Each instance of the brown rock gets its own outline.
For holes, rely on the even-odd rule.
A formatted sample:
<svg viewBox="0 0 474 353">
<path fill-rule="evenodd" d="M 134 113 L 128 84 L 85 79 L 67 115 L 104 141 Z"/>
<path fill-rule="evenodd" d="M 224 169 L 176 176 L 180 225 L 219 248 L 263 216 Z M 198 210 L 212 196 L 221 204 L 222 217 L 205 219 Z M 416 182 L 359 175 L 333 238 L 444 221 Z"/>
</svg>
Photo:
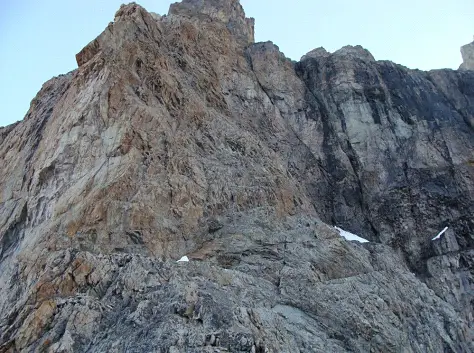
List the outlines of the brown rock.
<svg viewBox="0 0 474 353">
<path fill-rule="evenodd" d="M 237 0 L 187 0 L 171 6 L 168 16 L 152 15 L 137 4 L 123 5 L 105 31 L 77 55 L 79 69 L 44 83 L 23 121 L 0 131 L 0 351 L 195 352 L 327 352 L 472 351 L 472 266 L 474 181 L 472 177 L 474 77 L 471 71 L 438 70 L 427 73 L 376 60 L 362 47 L 347 46 L 332 54 L 321 49 L 311 52 L 298 64 L 286 58 L 273 43 L 253 43 L 253 26 Z M 364 245 L 342 239 L 332 226 L 339 225 L 372 241 Z M 449 241 L 438 246 L 430 241 L 446 224 L 450 226 Z M 187 255 L 191 262 L 174 262 Z"/>
</svg>

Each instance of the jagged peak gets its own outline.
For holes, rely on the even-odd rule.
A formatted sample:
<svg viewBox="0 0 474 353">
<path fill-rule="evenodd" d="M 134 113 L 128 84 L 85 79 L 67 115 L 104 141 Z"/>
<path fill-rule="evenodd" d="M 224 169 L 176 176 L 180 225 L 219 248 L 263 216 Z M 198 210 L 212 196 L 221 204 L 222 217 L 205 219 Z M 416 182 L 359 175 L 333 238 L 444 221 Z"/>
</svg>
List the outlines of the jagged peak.
<svg viewBox="0 0 474 353">
<path fill-rule="evenodd" d="M 238 0 L 184 0 L 181 2 L 175 3 L 170 6 L 169 15 L 179 15 L 199 18 L 201 15 L 216 21 L 220 21 L 226 24 L 227 28 L 235 35 L 245 40 L 249 44 L 254 42 L 254 18 L 247 18 L 243 8 Z"/>
<path fill-rule="evenodd" d="M 300 60 L 302 61 L 311 58 L 315 59 L 328 57 L 332 55 L 352 58 L 350 59 L 357 58 L 366 61 L 375 61 L 375 59 L 371 53 L 366 49 L 359 45 L 355 46 L 347 45 L 338 50 L 333 53 L 328 52 L 325 48 L 321 47 L 312 50 L 303 56 Z"/>
<path fill-rule="evenodd" d="M 140 5 L 134 2 L 133 2 L 126 4 L 122 4 L 115 14 L 114 18 L 114 22 L 117 22 L 124 19 L 132 17 L 136 14 L 139 13 L 147 13 L 156 20 L 161 20 L 162 16 L 156 13 L 147 11 L 147 10 Z"/>
<path fill-rule="evenodd" d="M 367 61 L 375 61 L 375 59 L 371 53 L 366 49 L 359 45 L 355 46 L 347 45 L 333 53 L 334 55 L 343 56 L 347 56 L 353 58 L 358 58 Z"/>
<path fill-rule="evenodd" d="M 135 35 L 132 31 L 128 31 L 124 29 L 123 23 L 134 24 L 142 31 L 150 32 L 154 38 L 158 37 L 160 32 L 159 28 L 159 23 L 162 17 L 155 13 L 149 12 L 144 8 L 134 2 L 127 4 L 122 4 L 115 14 L 114 19 L 100 35 L 85 46 L 80 52 L 76 54 L 76 59 L 78 67 L 80 67 L 87 63 L 106 47 L 110 49 L 113 37 L 120 38 L 118 42 L 123 42 L 126 36 L 129 36 L 128 40 L 133 40 Z"/>
<path fill-rule="evenodd" d="M 146 11 L 143 7 L 139 5 L 134 2 L 132 2 L 128 4 L 122 4 L 115 14 L 114 19 L 115 22 L 119 21 L 124 18 L 132 16 L 135 13 L 141 11 Z"/>
<path fill-rule="evenodd" d="M 330 56 L 330 54 L 326 49 L 322 47 L 318 47 L 318 48 L 312 50 L 303 56 L 301 57 L 300 61 L 302 61 L 311 58 L 317 58 Z"/>
<path fill-rule="evenodd" d="M 473 42 L 470 43 L 461 47 L 461 52 L 463 60 L 463 62 L 460 67 L 459 69 L 464 70 L 474 70 L 474 35 L 473 37 Z"/>
<path fill-rule="evenodd" d="M 182 16 L 201 21 L 217 21 L 223 23 L 227 28 L 238 40 L 246 45 L 254 43 L 254 18 L 247 18 L 239 0 L 185 0 L 181 2 L 172 4 L 170 7 L 168 17 L 170 18 Z M 129 23 L 134 23 L 144 31 L 154 31 L 153 37 L 158 37 L 160 30 L 155 28 L 161 26 L 162 19 L 167 17 L 151 12 L 134 2 L 126 4 L 122 4 L 119 9 L 115 14 L 114 21 L 110 23 L 104 32 L 84 47 L 76 56 L 77 65 L 80 67 L 87 63 L 99 53 L 104 47 L 108 47 L 108 43 L 112 36 L 120 35 L 115 32 L 116 24 L 128 22 Z M 119 26 L 119 32 L 123 31 L 123 26 Z"/>
</svg>

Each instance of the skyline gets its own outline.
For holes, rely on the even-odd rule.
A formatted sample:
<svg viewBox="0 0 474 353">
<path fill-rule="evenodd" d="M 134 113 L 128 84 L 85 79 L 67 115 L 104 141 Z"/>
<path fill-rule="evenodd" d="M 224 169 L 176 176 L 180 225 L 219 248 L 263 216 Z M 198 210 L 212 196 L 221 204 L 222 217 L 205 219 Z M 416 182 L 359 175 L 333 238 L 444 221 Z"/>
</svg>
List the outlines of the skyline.
<svg viewBox="0 0 474 353">
<path fill-rule="evenodd" d="M 346 45 L 361 45 L 372 53 L 377 60 L 389 60 L 413 69 L 425 70 L 446 68 L 457 69 L 462 62 L 460 47 L 471 42 L 474 32 L 474 2 L 466 0 L 454 0 L 447 4 L 440 0 L 432 1 L 423 0 L 415 1 L 402 0 L 394 7 L 375 0 L 366 0 L 356 3 L 349 0 L 339 0 L 329 4 L 323 1 L 301 1 L 289 7 L 286 2 L 264 0 L 258 1 L 240 0 L 247 16 L 256 18 L 256 42 L 272 40 L 288 58 L 297 60 L 309 51 L 320 46 L 332 52 Z M 0 38 L 0 73 L 3 78 L 0 88 L 0 127 L 22 119 L 28 110 L 31 101 L 40 89 L 42 84 L 53 77 L 76 69 L 75 55 L 88 43 L 98 36 L 112 20 L 122 1 L 106 0 L 99 3 L 92 0 L 85 0 L 80 3 L 63 3 L 57 0 L 49 0 L 39 3 L 32 0 L 8 1 L 0 4 L 0 30 L 3 34 Z M 152 12 L 166 14 L 172 1 L 158 1 L 144 0 L 136 2 Z"/>
</svg>

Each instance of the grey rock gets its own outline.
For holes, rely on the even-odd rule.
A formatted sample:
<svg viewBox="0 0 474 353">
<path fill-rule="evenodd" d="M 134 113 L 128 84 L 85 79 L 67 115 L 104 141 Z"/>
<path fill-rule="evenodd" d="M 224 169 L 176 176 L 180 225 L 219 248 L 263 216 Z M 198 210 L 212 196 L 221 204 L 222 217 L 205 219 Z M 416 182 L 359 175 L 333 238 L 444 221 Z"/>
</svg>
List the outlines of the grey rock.
<svg viewBox="0 0 474 353">
<path fill-rule="evenodd" d="M 266 351 L 273 352 L 313 352 L 376 351 L 420 351 L 425 344 L 433 351 L 441 347 L 455 351 L 469 351 L 468 323 L 457 316 L 453 309 L 411 273 L 389 247 L 378 244 L 362 246 L 344 241 L 329 227 L 318 221 L 307 228 L 305 218 L 290 217 L 282 225 L 274 219 L 261 220 L 261 215 L 257 213 L 251 216 L 242 215 L 242 221 L 235 224 L 240 231 L 247 229 L 241 236 L 231 232 L 214 241 L 220 243 L 220 250 L 208 254 L 207 261 L 182 264 L 157 261 L 153 258 L 125 254 L 101 255 L 82 252 L 59 251 L 51 253 L 45 270 L 38 272 L 40 282 L 45 281 L 63 293 L 61 299 L 43 301 L 39 308 L 25 304 L 29 296 L 20 297 L 7 314 L 12 326 L 3 326 L 3 338 L 18 349 L 38 350 L 54 341 L 52 351 L 129 351 L 136 352 L 168 350 L 198 352 L 219 350 L 236 352 Z M 51 328 L 34 341 L 29 338 L 32 317 L 39 315 L 38 310 L 43 315 L 36 325 L 47 325 Z M 237 255 L 236 261 L 226 269 L 221 264 L 223 255 Z M 252 239 L 261 232 L 264 243 Z M 63 292 L 75 287 L 73 296 Z M 53 305 L 54 310 L 45 310 L 46 305 Z M 45 289 L 36 295 L 49 295 Z"/>
<path fill-rule="evenodd" d="M 449 229 L 438 239 L 433 240 L 433 246 L 437 255 L 442 255 L 447 253 L 451 253 L 458 252 L 460 249 L 459 245 L 453 231 Z"/>
<path fill-rule="evenodd" d="M 329 52 L 327 52 L 325 48 L 321 47 L 314 49 L 309 52 L 303 56 L 301 57 L 300 61 L 302 61 L 310 58 L 327 57 L 331 55 Z"/>
<path fill-rule="evenodd" d="M 224 225 L 222 223 L 218 218 L 213 217 L 208 220 L 208 229 L 210 233 L 216 232 L 217 231 L 223 228 Z"/>
<path fill-rule="evenodd" d="M 357 46 L 346 46 L 340 49 L 335 52 L 334 53 L 335 56 L 347 57 L 351 59 L 351 60 L 358 59 L 359 59 L 367 61 L 375 61 L 374 57 L 372 55 L 368 50 L 363 48 L 363 47 L 359 45 Z"/>
<path fill-rule="evenodd" d="M 327 176 L 319 179 L 315 191 L 322 202 L 317 206 L 319 213 L 329 206 L 324 220 L 342 225 L 354 231 L 394 246 L 404 248 L 414 266 L 431 246 L 430 240 L 447 224 L 452 225 L 456 234 L 466 246 L 471 244 L 473 195 L 472 162 L 473 130 L 472 126 L 474 94 L 469 88 L 474 77 L 471 73 L 445 70 L 426 73 L 407 69 L 389 62 L 377 62 L 349 59 L 335 54 L 328 58 L 306 60 L 296 65 L 296 71 L 306 84 L 311 94 L 307 100 L 313 129 L 310 136 L 301 137 L 315 152 L 315 156 Z M 308 129 L 301 129 L 301 134 L 309 135 Z M 456 212 L 448 211 L 454 205 Z"/>
<path fill-rule="evenodd" d="M 461 48 L 461 52 L 463 60 L 463 62 L 460 67 L 460 70 L 474 70 L 474 40 L 473 42 L 462 47 Z"/>
<path fill-rule="evenodd" d="M 345 47 L 331 54 L 318 48 L 296 63 L 286 58 L 272 42 L 253 43 L 253 21 L 246 18 L 238 1 L 188 0 L 172 5 L 167 16 L 152 15 L 137 4 L 122 5 L 110 26 L 76 56 L 79 69 L 46 82 L 34 100 L 24 120 L 0 130 L 0 352 L 30 351 L 79 352 L 474 352 L 473 302 L 474 184 L 474 71 L 441 70 L 424 72 L 377 60 L 362 47 Z M 344 240 L 332 226 L 337 225 L 372 241 L 364 244 Z M 438 241 L 430 240 L 447 224 L 451 229 Z M 186 255 L 191 262 L 175 262 Z"/>
</svg>

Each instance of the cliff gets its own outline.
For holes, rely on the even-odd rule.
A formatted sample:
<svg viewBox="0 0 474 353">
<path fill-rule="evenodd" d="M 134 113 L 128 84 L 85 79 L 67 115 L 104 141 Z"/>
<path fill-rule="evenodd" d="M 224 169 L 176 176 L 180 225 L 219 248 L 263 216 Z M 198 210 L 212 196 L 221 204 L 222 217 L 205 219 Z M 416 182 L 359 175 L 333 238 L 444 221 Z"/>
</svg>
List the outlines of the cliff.
<svg viewBox="0 0 474 353">
<path fill-rule="evenodd" d="M 365 48 L 348 46 L 332 53 L 317 48 L 295 63 L 286 58 L 273 43 L 254 43 L 253 19 L 247 19 L 238 0 L 186 0 L 171 6 L 168 16 L 155 15 L 135 4 L 123 5 L 103 33 L 76 55 L 78 69 L 44 83 L 23 121 L 0 130 L 0 352 L 32 351 L 69 352 L 473 352 L 474 276 L 474 70 L 439 70 L 423 72 L 373 58 Z M 371 241 L 363 244 L 340 237 L 336 225 Z M 438 239 L 432 240 L 447 225 L 450 229 Z M 175 262 L 186 255 L 190 262 Z"/>
<path fill-rule="evenodd" d="M 474 42 L 471 43 L 466 45 L 461 48 L 461 52 L 463 59 L 463 64 L 461 64 L 460 69 L 461 70 L 474 70 Z"/>
</svg>

